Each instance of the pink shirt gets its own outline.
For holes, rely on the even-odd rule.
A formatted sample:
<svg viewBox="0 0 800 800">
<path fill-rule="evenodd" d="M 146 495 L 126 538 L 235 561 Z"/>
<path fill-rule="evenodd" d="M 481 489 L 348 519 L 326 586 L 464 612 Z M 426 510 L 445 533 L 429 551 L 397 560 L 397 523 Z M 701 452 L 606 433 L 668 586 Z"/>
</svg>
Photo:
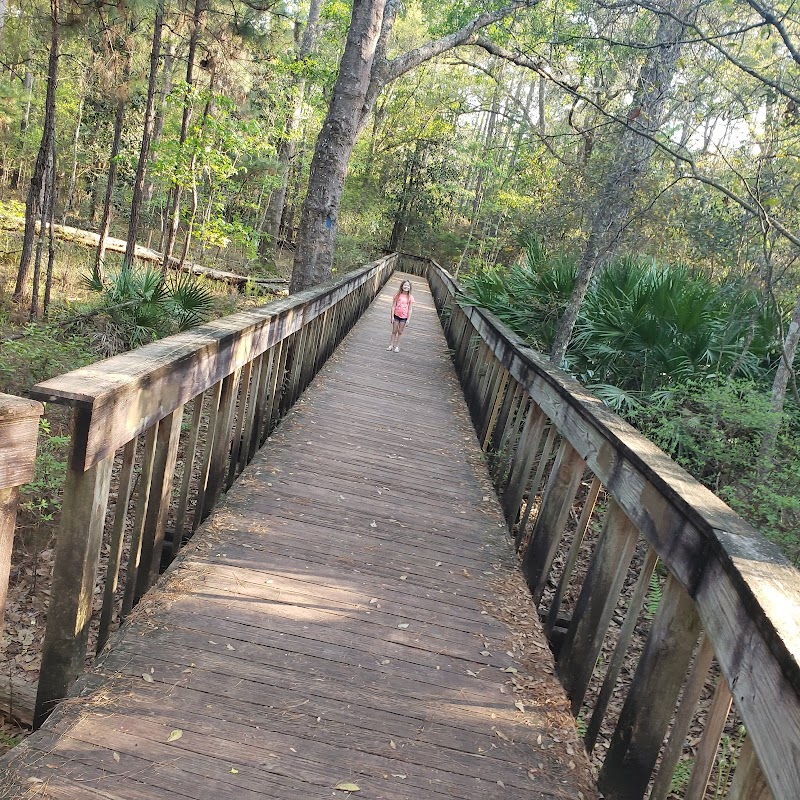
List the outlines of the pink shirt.
<svg viewBox="0 0 800 800">
<path fill-rule="evenodd" d="M 413 295 L 401 293 L 394 299 L 393 314 L 401 318 L 407 319 L 410 315 L 411 311 L 411 307 L 414 302 Z"/>
</svg>

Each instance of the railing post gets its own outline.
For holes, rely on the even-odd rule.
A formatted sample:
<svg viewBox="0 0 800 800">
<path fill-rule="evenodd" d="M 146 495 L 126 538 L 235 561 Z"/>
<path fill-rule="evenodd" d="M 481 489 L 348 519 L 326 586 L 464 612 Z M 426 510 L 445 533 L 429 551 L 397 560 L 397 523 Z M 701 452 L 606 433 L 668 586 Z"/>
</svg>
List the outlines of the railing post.
<svg viewBox="0 0 800 800">
<path fill-rule="evenodd" d="M 0 393 L 0 637 L 2 637 L 4 622 L 3 615 L 7 594 L 20 485 L 30 482 L 33 478 L 39 418 L 44 411 L 41 403 Z"/>
<path fill-rule="evenodd" d="M 90 412 L 79 408 L 73 413 L 72 450 L 67 470 L 55 558 L 51 595 L 52 601 L 49 606 L 33 727 L 38 728 L 53 709 L 55 703 L 65 697 L 71 685 L 82 671 L 86 654 L 95 583 L 104 526 L 114 455 L 110 455 L 84 471 L 82 456 L 85 450 L 85 436 L 88 429 Z"/>
<path fill-rule="evenodd" d="M 628 694 L 624 704 L 604 763 L 598 779 L 598 786 L 608 800 L 641 800 L 645 793 L 675 706 L 700 629 L 700 621 L 692 599 L 671 574 L 666 584 L 659 609 L 655 617 Z"/>
</svg>

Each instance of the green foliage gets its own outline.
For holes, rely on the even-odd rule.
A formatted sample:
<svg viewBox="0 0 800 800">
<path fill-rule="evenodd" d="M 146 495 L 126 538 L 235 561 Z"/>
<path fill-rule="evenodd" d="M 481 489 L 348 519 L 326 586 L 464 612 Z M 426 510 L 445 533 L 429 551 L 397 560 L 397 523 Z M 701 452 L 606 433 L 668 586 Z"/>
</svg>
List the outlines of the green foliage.
<svg viewBox="0 0 800 800">
<path fill-rule="evenodd" d="M 793 562 L 800 565 L 800 539 L 797 534 L 800 515 L 800 413 L 792 406 L 782 415 L 771 412 L 768 393 L 750 381 L 708 381 L 679 385 L 653 395 L 647 403 L 630 414 L 629 418 L 643 433 L 753 524 L 762 533 L 779 545 Z M 760 464 L 760 447 L 765 434 L 777 426 L 779 431 L 772 462 L 763 469 Z"/>
<path fill-rule="evenodd" d="M 679 761 L 676 766 L 674 771 L 670 788 L 670 793 L 678 797 L 683 797 L 685 791 L 688 785 L 694 765 L 694 758 L 686 758 Z"/>
<path fill-rule="evenodd" d="M 101 290 L 101 306 L 111 323 L 111 329 L 105 331 L 106 350 L 110 353 L 125 349 L 132 349 L 169 334 L 187 329 L 202 322 L 210 316 L 213 306 L 213 295 L 200 279 L 187 273 L 180 273 L 165 278 L 159 269 L 123 268 L 109 275 Z M 86 278 L 89 286 L 98 290 L 96 275 Z"/>
<path fill-rule="evenodd" d="M 656 570 L 650 574 L 647 596 L 645 604 L 645 617 L 652 620 L 656 613 L 663 597 L 663 591 L 660 578 Z"/>
<path fill-rule="evenodd" d="M 27 511 L 34 525 L 52 521 L 61 504 L 61 493 L 66 475 L 66 460 L 70 437 L 53 434 L 48 419 L 42 418 L 39 423 L 39 434 L 33 480 L 20 488 L 22 496 L 21 507 Z"/>
</svg>

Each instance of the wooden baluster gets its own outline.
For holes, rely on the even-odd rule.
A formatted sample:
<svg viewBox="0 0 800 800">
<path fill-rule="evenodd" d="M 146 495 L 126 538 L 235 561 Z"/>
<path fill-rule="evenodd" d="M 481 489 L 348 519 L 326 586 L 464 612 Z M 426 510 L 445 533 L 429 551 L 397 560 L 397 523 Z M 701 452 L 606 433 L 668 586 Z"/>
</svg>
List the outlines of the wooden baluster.
<svg viewBox="0 0 800 800">
<path fill-rule="evenodd" d="M 520 386 L 518 386 L 503 434 L 497 446 L 498 458 L 495 470 L 495 479 L 499 490 L 502 495 L 507 494 L 512 476 L 512 464 L 514 460 L 517 446 L 521 439 L 527 417 L 526 413 L 529 407 L 527 392 Z"/>
<path fill-rule="evenodd" d="M 11 565 L 14 535 L 20 492 L 19 487 L 33 480 L 39 421 L 44 409 L 40 403 L 10 395 L 0 394 L 0 639 L 3 634 L 5 605 Z"/>
<path fill-rule="evenodd" d="M 671 792 L 675 769 L 681 757 L 686 736 L 703 692 L 713 658 L 713 646 L 709 637 L 703 633 L 700 641 L 690 673 L 683 691 L 681 702 L 671 729 L 669 739 L 662 755 L 649 800 L 666 800 Z"/>
<path fill-rule="evenodd" d="M 124 620 L 129 614 L 133 607 L 135 599 L 135 590 L 141 557 L 142 545 L 146 523 L 148 507 L 151 497 L 151 489 L 157 442 L 158 425 L 152 425 L 145 434 L 140 476 L 138 482 L 138 495 L 131 537 L 126 573 L 126 583 L 120 615 L 120 621 Z"/>
<path fill-rule="evenodd" d="M 732 702 L 732 696 L 724 677 L 720 675 L 700 743 L 698 747 L 691 776 L 683 800 L 703 800 L 709 780 L 711 776 L 719 746 Z"/>
<path fill-rule="evenodd" d="M 526 502 L 515 535 L 515 550 L 519 550 L 525 540 L 525 534 L 534 506 L 535 501 L 538 496 L 546 468 L 549 462 L 557 434 L 557 428 L 551 422 L 547 437 L 538 459 L 536 472 L 531 480 Z"/>
<path fill-rule="evenodd" d="M 285 378 L 286 362 L 288 355 L 288 340 L 283 340 L 277 345 L 278 351 L 275 357 L 275 369 L 270 378 L 266 422 L 262 435 L 262 445 L 276 425 L 280 417 L 280 402 Z"/>
<path fill-rule="evenodd" d="M 119 570 L 123 552 L 124 536 L 129 505 L 134 481 L 134 466 L 138 439 L 134 439 L 126 444 L 123 454 L 123 460 L 117 495 L 113 528 L 111 536 L 102 608 L 96 649 L 96 653 L 100 652 L 107 641 L 114 610 L 114 599 L 118 584 Z"/>
<path fill-rule="evenodd" d="M 230 489 L 236 478 L 243 441 L 242 439 L 245 425 L 248 403 L 252 404 L 255 387 L 251 387 L 251 380 L 254 364 L 252 360 L 243 367 L 239 386 L 238 401 L 234 406 L 235 422 L 231 442 L 231 451 L 225 483 L 225 492 Z"/>
<path fill-rule="evenodd" d="M 558 661 L 558 674 L 571 701 L 571 709 L 574 716 L 578 715 L 608 628 L 615 610 L 638 539 L 638 531 L 613 499 L 607 511 L 602 532 L 588 569 Z"/>
<path fill-rule="evenodd" d="M 150 484 L 150 493 L 142 541 L 141 555 L 134 598 L 136 603 L 157 579 L 159 574 L 167 516 L 170 507 L 172 483 L 176 465 L 183 413 L 182 405 L 159 422 L 152 478 Z"/>
<path fill-rule="evenodd" d="M 518 517 L 528 479 L 539 450 L 541 440 L 547 420 L 543 411 L 532 402 L 527 408 L 527 414 L 519 440 L 511 461 L 510 475 L 507 487 L 502 498 L 502 503 L 510 529 L 513 529 Z"/>
<path fill-rule="evenodd" d="M 552 563 L 565 530 L 567 520 L 585 469 L 586 463 L 565 439 L 559 450 L 548 480 L 541 506 L 522 565 L 522 569 L 532 593 L 534 603 L 538 605 L 543 594 Z"/>
<path fill-rule="evenodd" d="M 495 385 L 501 365 L 494 356 L 489 347 L 484 345 L 484 359 L 483 374 L 480 378 L 477 389 L 476 402 L 476 423 L 475 428 L 479 441 L 483 440 L 481 432 L 488 421 L 489 408 L 493 400 Z"/>
<path fill-rule="evenodd" d="M 744 743 L 737 762 L 731 787 L 726 800 L 773 800 L 773 795 L 764 776 L 749 736 Z"/>
<path fill-rule="evenodd" d="M 243 471 L 252 459 L 251 450 L 258 411 L 264 386 L 262 379 L 262 373 L 268 358 L 266 353 L 263 353 L 254 360 L 249 398 L 246 411 L 245 424 L 241 436 L 241 441 L 237 468 L 239 473 Z"/>
<path fill-rule="evenodd" d="M 201 518 L 202 521 L 208 516 L 216 505 L 222 492 L 226 466 L 228 460 L 231 440 L 231 434 L 236 405 L 241 370 L 238 369 L 222 380 L 222 389 L 213 440 L 210 465 Z"/>
<path fill-rule="evenodd" d="M 210 472 L 214 441 L 219 413 L 223 382 L 219 381 L 207 392 L 209 399 L 209 412 L 203 456 L 198 482 L 197 495 L 195 501 L 195 510 L 192 522 L 192 533 L 196 531 L 203 519 L 203 510 Z"/>
<path fill-rule="evenodd" d="M 250 432 L 247 441 L 246 456 L 248 465 L 252 460 L 261 445 L 262 431 L 266 425 L 269 400 L 268 392 L 269 382 L 273 370 L 275 353 L 277 348 L 273 346 L 259 358 L 259 373 L 252 419 L 250 423 Z"/>
<path fill-rule="evenodd" d="M 674 709 L 700 629 L 700 623 L 693 601 L 670 573 L 667 581 L 660 606 L 654 620 L 598 779 L 598 786 L 608 800 L 641 800 L 646 790 Z"/>
<path fill-rule="evenodd" d="M 85 447 L 85 436 L 89 426 L 90 411 L 77 408 L 73 415 L 72 436 L 72 449 L 68 463 L 57 542 L 53 575 L 34 718 L 34 727 L 38 728 L 53 709 L 54 704 L 65 696 L 70 686 L 82 671 L 86 655 L 96 576 L 104 527 L 114 456 L 107 457 L 84 471 L 82 457 Z"/>
<path fill-rule="evenodd" d="M 186 527 L 186 520 L 190 489 L 192 481 L 194 465 L 202 420 L 202 414 L 206 393 L 202 393 L 193 399 L 193 408 L 189 434 L 185 449 L 183 471 L 178 501 L 175 514 L 175 521 L 172 545 L 172 554 L 173 560 L 182 546 L 183 534 Z"/>
<path fill-rule="evenodd" d="M 509 374 L 498 361 L 499 366 L 486 407 L 489 412 L 485 423 L 481 430 L 479 438 L 482 440 L 482 449 L 485 453 L 488 450 L 490 439 L 494 431 L 505 398 L 506 390 L 509 380 Z"/>
<path fill-rule="evenodd" d="M 486 443 L 485 449 L 490 450 L 498 456 L 500 455 L 501 444 L 507 435 L 509 420 L 521 393 L 520 386 L 508 371 L 504 370 L 505 377 L 498 396 L 502 398 L 491 433 Z"/>
<path fill-rule="evenodd" d="M 550 604 L 544 627 L 545 634 L 549 637 L 556 623 L 561 604 L 579 553 L 581 545 L 587 529 L 601 485 L 600 480 L 595 476 L 588 491 L 587 495 L 573 540 L 554 596 Z"/>
<path fill-rule="evenodd" d="M 628 646 L 637 624 L 642 605 L 658 557 L 652 548 L 648 548 L 647 554 L 629 602 L 625 618 L 616 643 L 615 648 L 594 707 L 584 740 L 588 753 L 593 750 L 618 678 L 626 659 Z"/>
</svg>

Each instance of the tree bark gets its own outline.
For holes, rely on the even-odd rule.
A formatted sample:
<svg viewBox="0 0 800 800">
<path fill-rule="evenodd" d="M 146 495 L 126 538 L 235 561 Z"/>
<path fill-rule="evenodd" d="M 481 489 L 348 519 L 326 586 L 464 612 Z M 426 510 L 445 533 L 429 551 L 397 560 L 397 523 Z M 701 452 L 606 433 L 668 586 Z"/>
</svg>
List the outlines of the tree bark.
<svg viewBox="0 0 800 800">
<path fill-rule="evenodd" d="M 103 215 L 99 231 L 99 239 L 93 273 L 93 278 L 100 284 L 103 279 L 103 269 L 106 241 L 110 227 L 113 193 L 115 186 L 120 148 L 128 96 L 128 83 L 130 78 L 132 58 L 131 51 L 127 51 L 121 85 L 118 89 L 118 99 L 112 146 L 111 150 L 104 203 Z"/>
<path fill-rule="evenodd" d="M 628 125 L 623 129 L 612 163 L 602 188 L 595 200 L 590 234 L 578 267 L 574 289 L 569 302 L 561 317 L 551 348 L 550 356 L 553 363 L 559 366 L 563 363 L 581 306 L 597 268 L 614 254 L 632 212 L 637 186 L 648 165 L 656 146 L 652 140 L 664 122 L 664 110 L 676 68 L 686 24 L 676 10 L 683 0 L 671 0 L 660 17 L 655 40 L 656 47 L 650 49 L 640 75 L 637 90 L 627 112 Z"/>
<path fill-rule="evenodd" d="M 380 92 L 387 84 L 425 62 L 470 40 L 478 30 L 502 19 L 521 7 L 535 5 L 536 0 L 519 0 L 497 11 L 483 13 L 458 30 L 389 61 L 385 57 L 388 40 L 399 6 L 399 0 L 355 0 L 347 39 L 328 112 L 315 146 L 306 196 L 303 206 L 290 290 L 296 292 L 326 280 L 331 274 L 340 203 L 350 158 L 357 136 L 364 127 Z"/>
<path fill-rule="evenodd" d="M 192 108 L 191 92 L 194 85 L 194 70 L 197 46 L 199 39 L 202 16 L 205 10 L 207 0 L 195 0 L 192 27 L 187 58 L 186 87 L 179 143 L 179 158 L 181 157 L 183 148 L 188 137 L 188 131 Z M 164 259 L 161 270 L 166 274 L 171 257 L 179 225 L 182 190 L 181 182 L 175 181 L 172 188 L 172 206 L 167 219 L 167 228 L 163 252 Z"/>
<path fill-rule="evenodd" d="M 49 176 L 48 164 L 55 141 L 56 87 L 57 80 L 60 44 L 60 0 L 51 0 L 51 41 L 48 66 L 48 76 L 42 137 L 26 201 L 26 220 L 21 257 L 14 291 L 12 299 L 18 303 L 22 298 L 29 279 L 37 219 L 41 216 L 46 194 L 46 186 Z"/>
<path fill-rule="evenodd" d="M 157 78 L 165 13 L 163 0 L 158 0 L 154 21 L 147 97 L 143 125 L 142 139 L 132 197 L 126 250 L 123 260 L 123 269 L 129 269 L 133 263 L 144 191 L 144 186 L 152 139 Z"/>
<path fill-rule="evenodd" d="M 83 81 L 79 83 L 81 94 L 77 112 L 75 128 L 73 136 L 72 163 L 69 185 L 65 199 L 62 217 L 62 224 L 66 225 L 67 216 L 72 207 L 76 183 L 78 159 L 78 149 L 85 98 Z"/>
</svg>

